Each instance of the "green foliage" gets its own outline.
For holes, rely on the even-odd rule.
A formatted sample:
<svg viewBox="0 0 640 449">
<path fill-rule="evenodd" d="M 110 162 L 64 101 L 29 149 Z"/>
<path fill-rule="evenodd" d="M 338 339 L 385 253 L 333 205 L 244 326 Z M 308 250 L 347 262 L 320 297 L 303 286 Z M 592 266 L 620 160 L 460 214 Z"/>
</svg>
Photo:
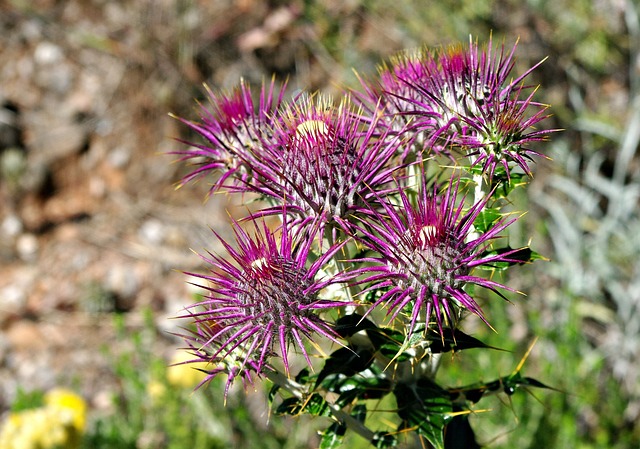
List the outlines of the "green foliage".
<svg viewBox="0 0 640 449">
<path fill-rule="evenodd" d="M 376 447 L 392 447 L 400 443 L 400 436 L 414 431 L 434 448 L 451 449 L 479 447 L 469 417 L 474 411 L 475 405 L 486 397 L 497 395 L 510 400 L 518 390 L 551 389 L 547 385 L 521 373 L 526 356 L 511 374 L 489 381 L 481 381 L 457 387 L 443 387 L 426 377 L 410 376 L 400 381 L 393 373 L 415 357 L 415 351 L 420 344 L 427 343 L 432 354 L 453 354 L 472 349 L 497 349 L 457 329 L 447 329 L 441 334 L 434 329 L 427 331 L 420 329 L 407 339 L 401 332 L 376 326 L 372 321 L 354 312 L 339 319 L 338 328 L 342 336 L 365 333 L 369 343 L 337 349 L 328 357 L 319 373 L 311 374 L 305 368 L 294 379 L 301 390 L 309 392 L 301 396 L 287 396 L 274 406 L 275 413 L 295 416 L 306 413 L 316 416 L 336 417 L 325 397 L 330 393 L 333 405 L 345 410 L 351 410 L 350 414 L 364 426 L 371 426 L 367 418 L 373 416 L 369 408 L 373 404 L 392 399 L 394 405 L 389 411 L 397 415 L 398 425 L 393 429 L 386 420 L 387 430 L 367 434 L 368 443 Z M 321 447 L 334 448 L 343 443 L 348 427 L 338 418 L 321 433 Z M 277 383 L 270 391 L 269 400 L 273 404 L 278 393 L 286 394 Z M 387 360 L 388 366 L 384 370 L 372 363 L 374 359 Z M 446 379 L 453 372 L 446 369 L 442 376 Z"/>
<path fill-rule="evenodd" d="M 348 427 L 339 422 L 335 422 L 324 431 L 321 434 L 322 437 L 320 445 L 320 449 L 332 449 L 340 446 L 342 443 Z M 355 418 L 359 423 L 364 423 L 367 412 L 366 405 L 361 404 L 354 407 L 350 415 Z"/>
<path fill-rule="evenodd" d="M 422 378 L 411 384 L 399 383 L 394 390 L 398 406 L 398 416 L 403 420 L 398 431 L 409 430 L 417 430 L 418 434 L 422 436 L 436 449 L 444 449 L 444 428 L 450 420 L 453 408 L 449 393 L 435 383 L 426 378 Z"/>
<path fill-rule="evenodd" d="M 106 353 L 107 357 L 112 357 L 114 373 L 120 381 L 120 389 L 112 394 L 113 412 L 96 418 L 85 438 L 83 448 L 134 448 L 147 447 L 175 449 L 185 446 L 206 449 L 224 448 L 228 443 L 224 436 L 210 431 L 209 427 L 203 424 L 219 421 L 214 410 L 204 410 L 210 413 L 205 414 L 190 399 L 190 388 L 177 388 L 168 383 L 166 375 L 167 362 L 152 353 L 146 343 L 149 339 L 156 338 L 154 329 L 149 323 L 145 329 L 132 333 L 127 332 L 120 317 L 116 317 L 116 325 L 123 340 L 133 343 L 122 353 Z M 213 385 L 201 393 L 212 401 L 216 391 L 220 389 L 220 385 Z"/>
<path fill-rule="evenodd" d="M 307 444 L 299 444 L 285 422 L 268 429 L 263 421 L 256 423 L 248 412 L 243 392 L 230 398 L 226 406 L 222 401 L 224 386 L 224 379 L 216 379 L 194 393 L 194 385 L 174 385 L 168 376 L 168 362 L 154 353 L 148 343 L 159 337 L 153 325 L 151 314 L 147 314 L 147 323 L 144 328 L 132 332 L 125 327 L 122 315 L 115 318 L 121 344 L 105 349 L 105 355 L 113 360 L 113 372 L 119 381 L 117 390 L 113 391 L 111 397 L 111 406 L 106 413 L 93 414 L 81 447 L 94 449 L 107 448 L 129 448 L 180 449 L 186 447 L 197 449 L 210 449 L 236 447 L 259 447 L 269 449 L 307 447 Z M 322 405 L 312 402 L 306 410 L 316 410 L 312 407 Z"/>
<path fill-rule="evenodd" d="M 44 392 L 39 390 L 27 391 L 22 388 L 18 388 L 15 400 L 11 405 L 11 412 L 17 412 L 42 406 L 44 403 Z"/>
<path fill-rule="evenodd" d="M 520 265 L 533 262 L 536 260 L 544 260 L 545 258 L 528 247 L 524 247 L 516 249 L 511 248 L 510 246 L 507 246 L 487 251 L 483 253 L 483 257 L 491 257 L 497 255 L 508 255 L 508 258 L 512 260 L 508 262 L 496 262 L 489 265 L 491 266 L 479 268 L 482 269 L 487 269 L 491 271 L 501 271 L 515 265 Z"/>
<path fill-rule="evenodd" d="M 480 233 L 486 232 L 502 218 L 504 214 L 501 212 L 500 208 L 490 208 L 486 207 L 483 211 L 482 210 L 474 222 L 474 228 Z"/>
</svg>

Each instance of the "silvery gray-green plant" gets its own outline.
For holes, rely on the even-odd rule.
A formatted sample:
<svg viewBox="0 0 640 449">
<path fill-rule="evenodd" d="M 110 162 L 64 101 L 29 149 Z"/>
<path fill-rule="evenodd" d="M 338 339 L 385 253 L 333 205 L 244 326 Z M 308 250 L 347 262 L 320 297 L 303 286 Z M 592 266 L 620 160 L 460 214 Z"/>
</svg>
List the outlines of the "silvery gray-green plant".
<svg viewBox="0 0 640 449">
<path fill-rule="evenodd" d="M 533 100 L 536 89 L 524 83 L 531 70 L 513 76 L 515 50 L 470 42 L 467 46 L 455 45 L 434 52 L 426 49 L 400 55 L 380 70 L 378 78 L 362 79 L 362 89 L 348 92 L 337 102 L 320 94 L 285 97 L 286 84 L 264 83 L 256 99 L 246 82 L 230 93 L 213 92 L 198 121 L 181 120 L 204 139 L 178 152 L 197 167 L 183 181 L 206 178 L 213 192 L 259 195 L 264 204 L 243 220 L 253 232 L 232 221 L 236 242 L 221 241 L 227 253 L 203 256 L 211 272 L 200 276 L 207 294 L 181 316 L 190 323 L 184 335 L 193 362 L 208 362 L 207 379 L 227 375 L 227 388 L 238 378 L 249 384 L 265 377 L 274 383 L 269 397 L 277 413 L 331 416 L 335 421 L 322 433 L 321 448 L 336 448 L 349 428 L 379 447 L 394 447 L 402 434 L 413 431 L 434 448 L 478 447 L 467 417 L 482 396 L 503 392 L 511 395 L 518 386 L 545 387 L 542 383 L 522 375 L 519 369 L 507 377 L 456 388 L 454 379 L 435 380 L 440 354 L 488 346 L 460 330 L 465 317 L 473 314 L 490 324 L 481 309 L 481 289 L 502 295 L 514 290 L 494 279 L 495 273 L 530 262 L 539 256 L 529 248 L 510 248 L 504 231 L 519 217 L 504 210 L 513 189 L 526 185 L 534 157 L 543 154 L 533 148 L 554 130 L 536 129 L 547 115 L 547 106 Z M 368 400 L 394 397 L 396 424 L 373 431 L 368 425 Z M 296 356 L 302 357 L 307 367 L 294 372 Z M 266 218 L 279 217 L 279 226 L 268 227 Z"/>
<path fill-rule="evenodd" d="M 550 217 L 547 227 L 555 255 L 547 271 L 559 281 L 562 291 L 552 307 L 559 312 L 553 315 L 553 326 L 565 327 L 573 304 L 578 303 L 582 318 L 594 320 L 604 326 L 602 334 L 590 339 L 595 344 L 590 359 L 604 357 L 609 368 L 630 399 L 620 418 L 633 423 L 640 417 L 640 335 L 640 217 L 638 206 L 640 197 L 640 174 L 631 163 L 640 144 L 640 91 L 636 91 L 630 104 L 627 120 L 619 130 L 611 127 L 601 121 L 580 120 L 577 127 L 584 135 L 599 135 L 616 142 L 617 150 L 610 177 L 603 174 L 604 156 L 593 147 L 584 149 L 584 153 L 571 152 L 566 146 L 555 145 L 553 155 L 560 172 L 549 177 L 544 186 L 533 191 L 532 198 Z"/>
</svg>

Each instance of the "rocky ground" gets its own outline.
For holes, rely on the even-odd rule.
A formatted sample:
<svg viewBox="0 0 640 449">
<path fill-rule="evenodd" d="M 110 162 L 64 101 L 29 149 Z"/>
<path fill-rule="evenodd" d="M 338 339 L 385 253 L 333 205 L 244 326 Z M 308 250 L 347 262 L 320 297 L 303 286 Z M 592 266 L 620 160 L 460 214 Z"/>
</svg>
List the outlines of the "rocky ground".
<svg viewBox="0 0 640 449">
<path fill-rule="evenodd" d="M 217 248 L 209 230 L 227 221 L 228 200 L 219 197 L 205 202 L 207 185 L 188 186 L 174 190 L 185 168 L 167 153 L 182 147 L 174 139 L 187 133 L 168 113 L 196 119 L 194 98 L 203 98 L 202 82 L 229 89 L 242 77 L 257 85 L 265 77 L 296 72 L 296 85 L 314 89 L 339 79 L 349 68 L 330 74 L 337 65 L 322 47 L 314 44 L 314 28 L 298 21 L 302 3 L 263 2 L 259 0 L 180 2 L 170 0 L 108 2 L 41 0 L 0 4 L 0 412 L 10 405 L 18 389 L 47 389 L 57 385 L 76 385 L 90 400 L 108 384 L 109 362 L 100 348 L 115 346 L 112 312 L 121 312 L 132 329 L 142 327 L 141 310 L 153 310 L 161 336 L 178 322 L 167 320 L 192 299 L 181 270 L 201 270 L 199 258 L 191 251 Z M 337 3 L 330 10 L 348 25 L 344 32 L 359 39 L 365 52 L 372 45 L 387 55 L 401 48 L 402 42 L 365 24 L 356 3 Z M 160 336 L 158 350 L 167 353 L 176 342 Z"/>
<path fill-rule="evenodd" d="M 180 179 L 180 168 L 167 153 L 180 147 L 172 138 L 182 134 L 168 112 L 192 114 L 191 99 L 203 80 L 212 78 L 211 68 L 195 66 L 196 52 L 203 51 L 237 61 L 216 72 L 218 78 L 245 71 L 238 46 L 212 45 L 220 37 L 210 33 L 226 33 L 243 9 L 225 9 L 218 1 L 200 9 L 215 19 L 205 28 L 195 9 L 182 11 L 172 2 L 42 2 L 0 6 L 0 150 L 2 174 L 0 188 L 0 410 L 7 408 L 18 388 L 39 389 L 80 381 L 83 393 L 90 397 L 104 385 L 109 366 L 100 349 L 114 343 L 111 312 L 125 312 L 127 324 L 133 328 L 142 326 L 140 310 L 153 309 L 160 329 L 173 325 L 166 317 L 176 314 L 190 298 L 182 271 L 199 269 L 199 259 L 189 250 L 215 246 L 208 229 L 227 219 L 218 199 L 203 203 L 207 186 L 186 187 L 176 192 L 173 185 Z M 259 14 L 245 14 L 242 23 L 250 31 L 267 12 L 249 2 L 238 2 Z M 159 340 L 159 347 L 168 348 L 172 343 L 169 338 Z M 203 48 L 177 48 L 188 41 Z"/>
</svg>

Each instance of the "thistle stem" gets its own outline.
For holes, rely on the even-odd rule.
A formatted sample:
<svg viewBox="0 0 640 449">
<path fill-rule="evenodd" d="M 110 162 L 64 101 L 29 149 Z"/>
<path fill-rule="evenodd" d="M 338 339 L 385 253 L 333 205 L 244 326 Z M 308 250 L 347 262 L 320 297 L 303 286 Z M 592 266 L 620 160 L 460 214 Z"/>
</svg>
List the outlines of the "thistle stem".
<svg viewBox="0 0 640 449">
<path fill-rule="evenodd" d="M 475 185 L 474 190 L 474 204 L 478 203 L 484 199 L 485 193 L 483 187 L 484 182 L 483 179 L 482 174 L 475 174 L 471 177 Z M 467 242 L 472 241 L 478 238 L 478 234 L 473 227 L 474 230 L 467 235 Z"/>
<path fill-rule="evenodd" d="M 325 239 L 329 248 L 333 247 L 336 242 L 334 238 L 334 229 L 333 225 L 329 224 L 325 229 L 324 235 L 324 239 Z M 350 284 L 346 284 L 344 288 L 348 298 L 347 297 L 348 302 L 353 302 L 357 294 L 355 290 L 355 286 Z M 347 268 L 346 262 L 339 257 L 334 257 L 333 259 L 336 264 L 337 273 L 341 273 L 346 272 Z"/>
</svg>

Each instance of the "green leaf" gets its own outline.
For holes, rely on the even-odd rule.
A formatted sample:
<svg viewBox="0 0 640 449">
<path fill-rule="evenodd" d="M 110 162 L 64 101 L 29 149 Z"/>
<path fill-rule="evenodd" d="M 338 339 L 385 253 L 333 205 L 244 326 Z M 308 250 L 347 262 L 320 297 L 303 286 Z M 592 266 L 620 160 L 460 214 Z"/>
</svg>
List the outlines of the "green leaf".
<svg viewBox="0 0 640 449">
<path fill-rule="evenodd" d="M 480 212 L 474 222 L 474 227 L 477 232 L 482 234 L 488 231 L 503 215 L 498 209 L 491 208 L 487 208 Z"/>
<path fill-rule="evenodd" d="M 453 388 L 449 389 L 450 396 L 452 400 L 457 401 L 461 399 L 468 401 L 472 403 L 476 403 L 486 394 L 497 393 L 502 392 L 508 395 L 512 395 L 520 387 L 532 387 L 556 390 L 532 378 L 523 376 L 518 371 L 507 376 L 488 382 L 481 382 L 458 388 Z"/>
<path fill-rule="evenodd" d="M 331 416 L 331 410 L 328 403 L 319 394 L 315 393 L 310 396 L 301 399 L 294 397 L 284 399 L 282 403 L 278 407 L 275 413 L 282 415 L 298 415 L 303 413 L 307 413 L 316 416 Z"/>
<path fill-rule="evenodd" d="M 434 329 L 429 329 L 424 339 L 431 342 L 429 347 L 432 353 L 440 353 L 454 351 L 458 351 L 466 349 L 479 348 L 484 348 L 500 350 L 499 348 L 492 347 L 485 344 L 481 341 L 457 329 L 444 328 L 441 333 Z"/>
<path fill-rule="evenodd" d="M 331 374 L 343 374 L 350 377 L 368 368 L 374 360 L 372 351 L 365 348 L 340 348 L 332 353 L 326 361 L 324 366 L 317 377 L 316 384 L 321 383 L 324 378 Z"/>
<path fill-rule="evenodd" d="M 363 423 L 364 423 L 366 418 L 367 412 L 367 408 L 365 404 L 357 404 L 353 409 L 351 413 L 352 416 L 359 421 Z"/>
<path fill-rule="evenodd" d="M 407 338 L 401 332 L 385 328 L 379 328 L 367 332 L 374 347 L 379 351 L 381 355 L 389 359 L 394 359 L 398 362 L 406 361 L 414 356 L 403 352 L 426 341 L 430 342 L 429 348 L 432 353 L 441 353 L 445 352 L 476 348 L 483 348 L 499 350 L 502 349 L 490 346 L 458 329 L 453 330 L 446 328 L 442 330 L 442 333 L 435 329 L 429 329 L 425 332 L 424 328 L 418 328 Z"/>
<path fill-rule="evenodd" d="M 347 429 L 348 428 L 339 422 L 335 422 L 321 434 L 322 436 L 319 449 L 334 449 L 340 446 Z M 351 414 L 354 418 L 363 423 L 365 422 L 367 412 L 365 404 L 359 404 L 354 407 Z"/>
<path fill-rule="evenodd" d="M 376 325 L 370 320 L 357 313 L 353 313 L 342 317 L 337 320 L 334 326 L 334 330 L 343 338 L 347 338 L 363 330 L 376 329 Z"/>
<path fill-rule="evenodd" d="M 271 388 L 268 393 L 268 403 L 270 407 L 273 405 L 273 401 L 274 399 L 276 394 L 280 388 L 280 385 L 276 384 L 274 384 Z"/>
<path fill-rule="evenodd" d="M 507 262 L 492 262 L 485 265 L 478 266 L 479 269 L 494 271 L 495 270 L 503 270 L 509 267 L 517 264 L 522 265 L 526 263 L 530 263 L 536 260 L 546 260 L 543 256 L 527 247 L 523 247 L 515 250 L 509 246 L 487 251 L 485 251 L 481 256 L 481 258 L 487 258 L 499 255 L 505 255 L 510 252 L 506 257 L 511 260 Z"/>
<path fill-rule="evenodd" d="M 505 168 L 498 166 L 491 180 L 491 188 L 496 187 L 492 196 L 496 199 L 503 198 L 507 198 L 513 190 L 527 184 L 529 179 L 527 175 L 523 173 L 511 173 L 508 177 Z"/>
<path fill-rule="evenodd" d="M 385 432 L 376 432 L 371 442 L 373 446 L 379 449 L 384 449 L 391 448 L 397 446 L 398 442 L 397 438 L 394 434 L 390 434 Z"/>
<path fill-rule="evenodd" d="M 308 384 L 311 379 L 310 373 L 308 369 L 304 367 L 298 374 L 295 378 L 295 381 L 299 384 L 304 385 Z"/>
<path fill-rule="evenodd" d="M 379 328 L 368 330 L 367 333 L 375 349 L 381 353 L 385 357 L 391 359 L 397 356 L 405 341 L 405 336 L 401 332 L 386 328 Z M 401 361 L 405 360 L 409 356 L 400 356 L 395 359 Z"/>
<path fill-rule="evenodd" d="M 336 376 L 330 376 L 323 382 L 322 386 L 331 392 L 340 394 L 335 405 L 343 406 L 352 403 L 357 399 L 367 400 L 368 399 L 379 399 L 389 394 L 392 390 L 392 383 L 381 373 L 375 373 L 368 369 L 367 371 L 354 377 Z"/>
<path fill-rule="evenodd" d="M 424 378 L 419 380 L 414 384 L 399 383 L 394 390 L 398 407 L 398 415 L 402 420 L 399 430 L 414 429 L 422 436 L 436 449 L 444 449 L 444 428 L 450 420 L 453 408 L 449 392 L 428 379 Z"/>
<path fill-rule="evenodd" d="M 520 372 L 516 372 L 512 374 L 501 379 L 502 384 L 504 392 L 509 395 L 513 394 L 518 387 L 531 387 L 547 389 L 553 390 L 557 390 L 542 383 L 533 378 L 524 376 Z"/>
<path fill-rule="evenodd" d="M 378 350 L 381 355 L 397 363 L 415 359 L 415 354 L 408 353 L 407 350 L 420 346 L 425 342 L 425 336 L 424 325 L 417 325 L 415 330 L 407 337 L 401 332 L 386 328 L 377 329 L 377 338 L 372 331 L 367 332 L 372 340 L 377 340 Z"/>
<path fill-rule="evenodd" d="M 446 425 L 444 433 L 445 434 L 444 443 L 446 449 L 480 449 L 481 447 L 477 442 L 475 438 L 475 434 L 468 420 L 469 414 L 458 414 L 453 416 L 450 422 Z M 459 409 L 455 409 L 455 411 L 460 411 Z"/>
<path fill-rule="evenodd" d="M 323 432 L 321 434 L 322 437 L 320 443 L 319 449 L 333 449 L 337 448 L 342 444 L 343 438 L 346 432 L 347 427 L 338 422 L 336 422 L 331 425 Z"/>
<path fill-rule="evenodd" d="M 371 290 L 367 291 L 364 295 L 364 298 L 363 303 L 368 304 L 373 304 L 388 291 L 390 287 L 384 287 L 382 288 L 378 288 Z"/>
</svg>

